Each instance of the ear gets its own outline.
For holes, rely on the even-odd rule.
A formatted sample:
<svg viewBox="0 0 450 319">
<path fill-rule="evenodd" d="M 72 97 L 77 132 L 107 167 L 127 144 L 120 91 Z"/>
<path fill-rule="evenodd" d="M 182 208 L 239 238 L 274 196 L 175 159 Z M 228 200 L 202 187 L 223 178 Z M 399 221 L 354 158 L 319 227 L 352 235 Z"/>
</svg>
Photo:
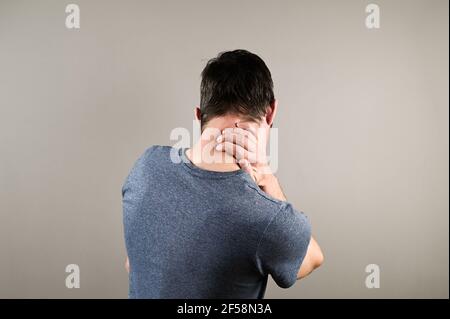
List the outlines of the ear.
<svg viewBox="0 0 450 319">
<path fill-rule="evenodd" d="M 268 126 L 272 126 L 273 122 L 275 118 L 278 106 L 278 102 L 277 100 L 273 100 L 275 101 L 269 105 L 266 111 L 265 119 Z"/>
<path fill-rule="evenodd" d="M 199 107 L 197 106 L 196 105 L 194 112 L 195 118 L 199 121 L 201 121 L 201 111 Z"/>
</svg>

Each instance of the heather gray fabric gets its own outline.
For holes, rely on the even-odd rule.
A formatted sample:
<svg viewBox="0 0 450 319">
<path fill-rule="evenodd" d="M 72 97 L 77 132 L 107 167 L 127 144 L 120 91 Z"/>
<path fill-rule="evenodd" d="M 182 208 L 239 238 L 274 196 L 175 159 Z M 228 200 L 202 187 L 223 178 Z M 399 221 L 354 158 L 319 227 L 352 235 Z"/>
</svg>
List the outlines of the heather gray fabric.
<svg viewBox="0 0 450 319">
<path fill-rule="evenodd" d="M 136 162 L 122 188 L 123 199 L 124 227 L 126 246 L 130 261 L 129 298 L 263 298 L 269 273 L 280 287 L 288 288 L 296 282 L 296 276 L 307 249 L 311 234 L 310 225 L 306 216 L 293 208 L 291 204 L 274 199 L 261 191 L 248 174 L 241 170 L 230 172 L 216 172 L 203 170 L 193 165 L 185 155 L 185 149 L 177 149 L 166 146 L 152 146 Z"/>
</svg>

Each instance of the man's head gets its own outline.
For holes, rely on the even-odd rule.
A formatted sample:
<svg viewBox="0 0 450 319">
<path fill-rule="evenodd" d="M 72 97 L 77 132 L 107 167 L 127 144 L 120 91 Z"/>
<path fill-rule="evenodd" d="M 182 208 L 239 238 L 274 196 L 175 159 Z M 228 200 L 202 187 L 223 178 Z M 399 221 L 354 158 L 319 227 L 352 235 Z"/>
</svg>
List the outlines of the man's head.
<svg viewBox="0 0 450 319">
<path fill-rule="evenodd" d="M 207 65 L 202 72 L 200 107 L 196 109 L 196 116 L 201 122 L 202 130 L 212 119 L 225 117 L 260 123 L 263 120 L 269 127 L 274 119 L 276 108 L 276 103 L 273 91 L 273 83 L 270 72 L 263 60 L 256 55 L 245 50 L 234 50 L 220 53 L 218 56 L 208 61 Z"/>
</svg>

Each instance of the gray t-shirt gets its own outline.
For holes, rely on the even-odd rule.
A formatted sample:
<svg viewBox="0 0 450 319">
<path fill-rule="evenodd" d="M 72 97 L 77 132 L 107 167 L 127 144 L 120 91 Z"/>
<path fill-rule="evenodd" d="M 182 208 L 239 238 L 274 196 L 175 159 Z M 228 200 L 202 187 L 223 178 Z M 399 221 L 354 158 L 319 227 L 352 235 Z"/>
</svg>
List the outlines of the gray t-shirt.
<svg viewBox="0 0 450 319">
<path fill-rule="evenodd" d="M 134 165 L 123 186 L 123 217 L 126 247 L 130 262 L 129 287 L 129 298 L 263 298 L 269 273 L 280 287 L 288 288 L 296 282 L 297 273 L 307 250 L 311 234 L 310 223 L 304 214 L 295 210 L 291 204 L 273 198 L 261 190 L 244 170 L 229 172 L 217 172 L 200 169 L 191 163 L 185 154 L 185 149 L 178 149 L 167 146 L 153 146 L 146 150 Z"/>
</svg>

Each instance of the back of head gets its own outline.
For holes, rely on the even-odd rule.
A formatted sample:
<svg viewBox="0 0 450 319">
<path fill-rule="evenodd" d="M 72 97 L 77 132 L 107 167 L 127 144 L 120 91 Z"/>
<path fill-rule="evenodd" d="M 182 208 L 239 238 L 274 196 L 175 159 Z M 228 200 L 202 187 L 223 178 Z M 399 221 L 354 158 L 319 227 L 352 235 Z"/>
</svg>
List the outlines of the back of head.
<svg viewBox="0 0 450 319">
<path fill-rule="evenodd" d="M 273 90 L 273 83 L 270 72 L 263 60 L 255 54 L 245 50 L 235 50 L 220 53 L 217 57 L 209 60 L 202 73 L 200 105 L 201 117 L 201 124 L 202 129 L 206 123 L 214 117 L 222 116 L 231 114 L 238 115 L 247 120 L 252 121 L 259 121 L 265 114 L 267 107 L 275 101 Z"/>
</svg>

